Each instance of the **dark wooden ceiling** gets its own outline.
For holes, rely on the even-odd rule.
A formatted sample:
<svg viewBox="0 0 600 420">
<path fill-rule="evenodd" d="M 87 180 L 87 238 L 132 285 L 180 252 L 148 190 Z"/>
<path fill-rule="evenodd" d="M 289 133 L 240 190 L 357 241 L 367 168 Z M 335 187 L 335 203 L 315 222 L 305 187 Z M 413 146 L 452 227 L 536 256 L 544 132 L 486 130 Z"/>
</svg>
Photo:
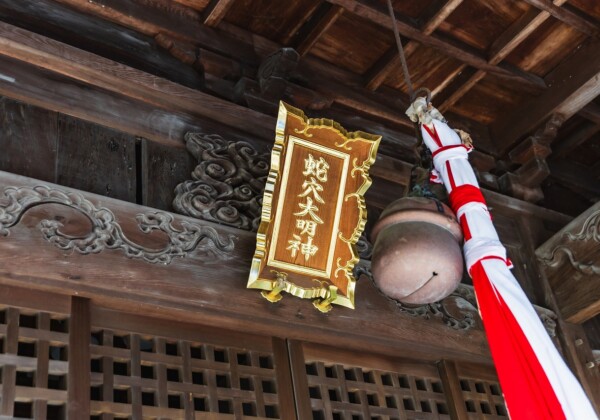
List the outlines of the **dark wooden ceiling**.
<svg viewBox="0 0 600 420">
<path fill-rule="evenodd" d="M 303 0 L 291 2 L 263 0 L 0 0 L 0 20 L 269 115 L 273 115 L 279 98 L 303 108 L 310 116 L 335 118 L 348 128 L 383 134 L 382 153 L 397 159 L 411 162 L 414 129 L 403 114 L 408 102 L 407 85 L 402 75 L 385 0 Z M 443 111 L 452 124 L 472 132 L 477 150 L 471 157 L 485 187 L 576 216 L 600 198 L 600 7 L 598 0 L 424 0 L 420 1 L 394 0 L 393 4 L 414 86 L 431 88 L 434 105 Z M 298 52 L 272 55 L 286 46 Z"/>
</svg>

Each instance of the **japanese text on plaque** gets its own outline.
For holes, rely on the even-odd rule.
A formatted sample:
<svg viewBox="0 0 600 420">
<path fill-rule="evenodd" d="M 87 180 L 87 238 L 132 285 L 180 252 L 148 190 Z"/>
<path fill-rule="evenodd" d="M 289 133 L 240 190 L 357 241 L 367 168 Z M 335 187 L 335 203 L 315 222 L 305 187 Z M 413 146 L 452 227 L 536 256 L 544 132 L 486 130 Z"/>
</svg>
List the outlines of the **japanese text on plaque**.
<svg viewBox="0 0 600 420">
<path fill-rule="evenodd" d="M 327 173 L 330 166 L 322 156 L 317 160 L 309 153 L 308 158 L 304 159 L 304 170 L 302 173 L 305 177 L 302 186 L 302 192 L 297 196 L 302 199 L 298 204 L 300 211 L 294 213 L 296 220 L 296 228 L 300 230 L 299 234 L 292 234 L 293 238 L 288 241 L 289 246 L 286 249 L 290 251 L 292 257 L 296 257 L 299 251 L 306 261 L 317 253 L 318 248 L 313 242 L 318 225 L 324 222 L 318 215 L 319 208 L 317 203 L 324 204 L 325 202 L 322 197 L 323 188 L 322 184 L 327 182 Z"/>
</svg>

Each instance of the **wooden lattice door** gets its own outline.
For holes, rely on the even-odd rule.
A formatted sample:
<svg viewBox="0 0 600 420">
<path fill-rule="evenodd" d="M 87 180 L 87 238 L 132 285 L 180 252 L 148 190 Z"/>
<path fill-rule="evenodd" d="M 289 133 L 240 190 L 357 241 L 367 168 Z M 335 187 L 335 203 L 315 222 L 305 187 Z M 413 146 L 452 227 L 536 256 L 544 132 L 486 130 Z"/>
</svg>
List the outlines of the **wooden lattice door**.
<svg viewBox="0 0 600 420">
<path fill-rule="evenodd" d="M 309 343 L 224 330 L 215 327 L 171 321 L 107 309 L 90 300 L 4 286 L 0 286 L 0 418 L 67 419 L 255 419 L 346 420 L 441 419 L 498 419 L 508 417 L 493 368 L 467 363 L 419 361 L 417 355 L 407 355 L 403 358 L 361 353 Z"/>
</svg>

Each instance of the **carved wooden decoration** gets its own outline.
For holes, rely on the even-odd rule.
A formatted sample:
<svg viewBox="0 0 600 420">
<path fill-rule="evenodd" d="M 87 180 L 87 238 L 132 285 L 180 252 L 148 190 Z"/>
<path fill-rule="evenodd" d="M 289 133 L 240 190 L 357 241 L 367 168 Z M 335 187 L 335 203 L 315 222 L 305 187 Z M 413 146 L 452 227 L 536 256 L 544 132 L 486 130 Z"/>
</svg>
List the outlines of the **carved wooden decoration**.
<svg viewBox="0 0 600 420">
<path fill-rule="evenodd" d="M 173 206 L 179 213 L 204 220 L 220 223 L 246 230 L 256 231 L 259 227 L 263 192 L 269 170 L 269 155 L 258 153 L 250 144 L 243 142 L 230 142 L 215 134 L 191 133 L 185 135 L 186 147 L 199 163 L 192 173 L 192 179 L 181 183 L 176 188 Z"/>
<path fill-rule="evenodd" d="M 360 132 L 348 133 L 338 124 L 330 120 L 307 118 L 301 111 L 281 102 L 276 131 L 276 139 L 271 158 L 271 167 L 265 190 L 261 220 L 248 286 L 265 290 L 262 295 L 272 302 L 280 300 L 282 291 L 298 297 L 313 299 L 316 307 L 323 312 L 330 311 L 332 303 L 354 308 L 354 280 L 353 269 L 358 259 L 356 245 L 367 221 L 364 194 L 372 182 L 367 172 L 374 161 L 380 137 Z"/>
<path fill-rule="evenodd" d="M 543 266 L 558 303 L 559 308 L 562 314 L 568 321 L 578 323 L 587 320 L 600 312 L 600 259 L 600 203 L 597 203 L 570 223 L 536 250 L 536 255 Z"/>
<path fill-rule="evenodd" d="M 198 225 L 186 222 L 181 222 L 182 230 L 175 228 L 172 224 L 174 218 L 171 214 L 157 211 L 137 215 L 137 222 L 142 232 L 147 233 L 158 230 L 167 235 L 168 242 L 163 248 L 155 249 L 136 243 L 127 237 L 112 211 L 103 207 L 98 207 L 78 193 L 63 189 L 41 185 L 33 187 L 6 187 L 0 199 L 0 236 L 9 236 L 9 229 L 19 223 L 24 214 L 33 207 L 48 204 L 57 204 L 66 206 L 79 212 L 89 220 L 91 228 L 87 235 L 77 237 L 61 232 L 62 223 L 58 220 L 42 220 L 39 227 L 45 239 L 62 250 L 73 250 L 83 254 L 96 254 L 106 249 L 122 250 L 128 258 L 138 258 L 150 263 L 170 264 L 174 257 L 184 257 L 193 250 L 199 250 L 206 254 L 208 260 L 220 259 L 224 261 L 234 248 L 233 239 L 220 236 L 213 227 Z"/>
</svg>

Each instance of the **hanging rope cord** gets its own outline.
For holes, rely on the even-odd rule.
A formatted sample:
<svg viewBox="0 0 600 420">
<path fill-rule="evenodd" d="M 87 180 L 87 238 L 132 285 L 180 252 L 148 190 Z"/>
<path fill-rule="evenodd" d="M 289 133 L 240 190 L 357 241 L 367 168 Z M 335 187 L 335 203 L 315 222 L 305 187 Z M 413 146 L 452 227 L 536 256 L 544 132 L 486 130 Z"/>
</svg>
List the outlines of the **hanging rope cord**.
<svg viewBox="0 0 600 420">
<path fill-rule="evenodd" d="M 400 36 L 396 19 L 391 0 L 387 0 L 387 4 L 390 17 L 392 21 L 392 27 L 401 62 L 403 75 L 407 87 L 409 98 L 409 103 L 413 103 L 419 93 L 424 93 L 426 96 L 426 100 L 429 105 L 431 98 L 431 91 L 426 88 L 420 88 L 415 91 L 411 80 L 405 55 Z M 415 133 L 417 141 L 413 150 L 415 157 L 415 164 L 412 166 L 409 185 L 404 194 L 409 195 L 417 182 L 417 168 L 421 167 L 424 168 L 432 169 L 432 160 L 428 148 L 424 147 L 421 133 L 418 124 L 415 122 Z"/>
<path fill-rule="evenodd" d="M 418 93 L 424 92 L 427 96 L 427 103 L 429 103 L 431 98 L 431 93 L 429 89 L 425 88 L 420 88 L 416 91 L 415 91 L 411 80 L 405 55 L 400 36 L 396 19 L 391 0 L 387 0 L 388 11 L 392 22 L 392 27 L 401 62 L 404 79 L 407 87 L 410 103 L 412 103 L 416 98 Z"/>
</svg>

